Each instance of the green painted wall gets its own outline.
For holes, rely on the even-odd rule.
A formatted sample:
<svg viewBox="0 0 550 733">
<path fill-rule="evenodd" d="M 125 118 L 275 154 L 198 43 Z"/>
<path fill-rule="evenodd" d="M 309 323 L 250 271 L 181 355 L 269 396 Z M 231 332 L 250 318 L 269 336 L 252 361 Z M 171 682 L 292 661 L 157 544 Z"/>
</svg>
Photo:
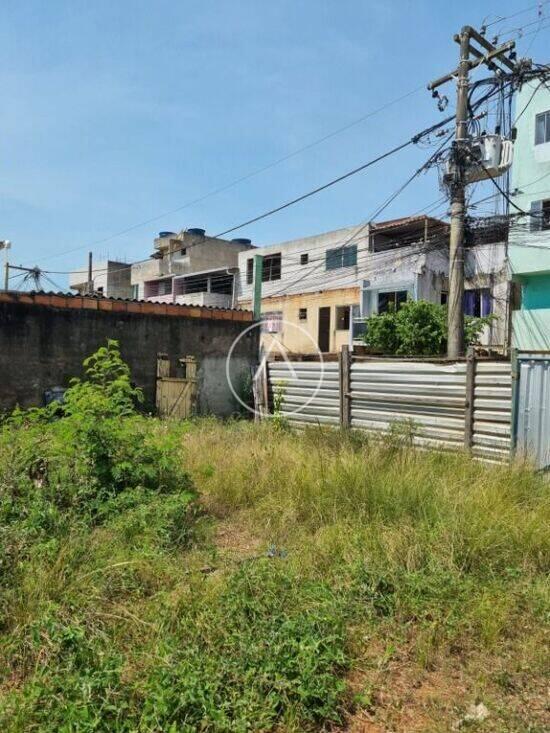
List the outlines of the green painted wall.
<svg viewBox="0 0 550 733">
<path fill-rule="evenodd" d="M 535 145 L 535 122 L 537 114 L 550 110 L 550 91 L 536 82 L 532 82 L 521 89 L 516 99 L 517 137 L 515 142 L 511 181 L 512 201 L 521 209 L 528 212 L 533 201 L 550 198 L 550 142 Z M 550 271 L 550 230 L 538 231 L 531 231 L 531 217 L 518 217 L 510 234 L 510 249 L 509 256 L 512 275 Z M 518 213 L 512 206 L 510 214 Z"/>
<path fill-rule="evenodd" d="M 522 286 L 522 310 L 550 308 L 550 275 L 544 274 L 539 275 L 533 275 L 521 278 Z"/>
<path fill-rule="evenodd" d="M 539 351 L 550 350 L 550 308 L 545 309 L 520 310 L 513 313 L 512 322 L 512 345 L 516 348 L 529 351 Z"/>
<path fill-rule="evenodd" d="M 522 284 L 522 309 L 514 313 L 512 323 L 513 331 L 512 338 L 514 346 L 521 349 L 545 350 L 550 348 L 550 230 L 531 231 L 531 217 L 518 217 L 511 228 L 509 243 L 509 261 L 512 278 Z M 517 137 L 515 142 L 511 181 L 512 200 L 521 210 L 530 211 L 532 202 L 550 198 L 550 142 L 535 145 L 535 122 L 537 114 L 550 110 L 550 91 L 534 82 L 524 86 L 516 98 Z M 518 212 L 510 206 L 511 215 Z"/>
</svg>

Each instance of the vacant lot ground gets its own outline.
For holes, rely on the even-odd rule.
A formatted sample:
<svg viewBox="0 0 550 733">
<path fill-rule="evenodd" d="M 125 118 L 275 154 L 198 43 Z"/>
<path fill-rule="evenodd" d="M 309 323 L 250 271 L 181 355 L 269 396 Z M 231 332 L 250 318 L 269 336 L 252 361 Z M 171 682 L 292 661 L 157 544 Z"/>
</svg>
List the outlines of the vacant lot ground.
<svg viewBox="0 0 550 733">
<path fill-rule="evenodd" d="M 76 411 L 73 415 L 48 423 L 21 418 L 3 427 L 0 442 L 0 730 L 7 731 L 306 731 L 400 732 L 460 730 L 538 732 L 548 730 L 547 668 L 549 521 L 548 483 L 525 468 L 486 467 L 462 455 L 415 453 L 394 439 L 383 445 L 368 442 L 365 436 L 314 429 L 299 433 L 268 425 L 203 421 L 181 426 L 130 414 L 103 420 L 116 438 Z"/>
</svg>

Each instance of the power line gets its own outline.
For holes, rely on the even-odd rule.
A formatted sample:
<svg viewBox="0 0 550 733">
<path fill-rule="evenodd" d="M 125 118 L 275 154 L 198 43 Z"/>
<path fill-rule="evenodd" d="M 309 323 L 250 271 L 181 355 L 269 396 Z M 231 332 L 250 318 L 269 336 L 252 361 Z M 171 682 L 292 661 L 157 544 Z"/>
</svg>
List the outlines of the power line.
<svg viewBox="0 0 550 733">
<path fill-rule="evenodd" d="M 408 185 L 424 170 L 435 160 L 440 153 L 443 147 L 448 142 L 448 138 L 442 144 L 435 153 L 433 153 L 423 165 L 415 171 L 399 189 L 361 225 L 356 233 L 352 234 L 342 246 L 342 249 L 353 239 L 357 237 L 360 233 L 372 223 L 373 219 L 380 215 L 382 212 L 404 189 Z M 304 279 L 305 276 L 295 281 L 287 287 L 281 290 L 276 294 L 281 294 Z"/>
<path fill-rule="evenodd" d="M 90 244 L 83 245 L 51 255 L 46 259 L 51 259 L 85 249 L 91 249 L 96 246 L 128 233 L 166 217 L 182 211 L 192 206 L 202 202 L 258 175 L 306 151 L 311 149 L 359 124 L 417 93 L 423 89 L 422 85 L 388 102 L 341 127 L 277 159 L 266 165 L 256 169 L 247 174 L 236 179 L 180 206 L 135 224 L 106 237 L 95 241 Z"/>
<path fill-rule="evenodd" d="M 220 238 L 226 235 L 251 224 L 255 223 L 298 203 L 350 177 L 387 158 L 414 143 L 412 139 L 397 146 L 381 155 L 322 185 L 283 204 L 231 228 L 215 235 L 216 238 Z"/>
<path fill-rule="evenodd" d="M 499 16 L 498 19 L 488 23 L 483 22 L 481 26 L 486 29 L 504 21 L 514 18 L 543 6 L 547 6 L 550 0 L 544 0 L 543 2 L 539 2 L 535 4 L 507 16 Z"/>
</svg>

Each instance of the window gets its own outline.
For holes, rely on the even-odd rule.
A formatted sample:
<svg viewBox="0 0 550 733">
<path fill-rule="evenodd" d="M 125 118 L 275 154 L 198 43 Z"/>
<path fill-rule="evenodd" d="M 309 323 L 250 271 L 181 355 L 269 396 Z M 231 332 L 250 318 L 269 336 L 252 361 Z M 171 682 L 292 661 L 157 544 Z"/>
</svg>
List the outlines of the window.
<svg viewBox="0 0 550 733">
<path fill-rule="evenodd" d="M 160 296 L 168 295 L 172 293 L 172 279 L 162 280 L 158 281 L 158 290 L 157 295 Z"/>
<path fill-rule="evenodd" d="M 262 282 L 278 280 L 281 278 L 281 253 L 266 256 L 264 256 L 263 259 Z"/>
<path fill-rule="evenodd" d="M 181 248 L 180 253 L 181 256 L 186 256 L 187 252 L 187 248 L 185 247 L 183 248 Z"/>
<path fill-rule="evenodd" d="M 550 142 L 550 111 L 549 111 L 536 115 L 535 126 L 535 145 L 544 144 L 542 143 Z"/>
<path fill-rule="evenodd" d="M 336 306 L 336 330 L 349 330 L 350 324 L 350 306 Z"/>
<path fill-rule="evenodd" d="M 139 299 L 139 284 L 133 284 L 131 287 L 131 298 L 135 300 Z"/>
<path fill-rule="evenodd" d="M 530 209 L 530 231 L 536 231 L 546 230 L 550 229 L 550 199 L 548 200 L 532 201 Z"/>
<path fill-rule="evenodd" d="M 404 290 L 402 291 L 380 292 L 378 294 L 378 312 L 379 314 L 397 310 L 401 305 L 407 301 L 408 291 Z"/>
<path fill-rule="evenodd" d="M 263 256 L 262 271 L 262 282 L 272 281 L 281 279 L 281 253 L 271 255 Z M 254 279 L 254 258 L 249 258 L 247 261 L 247 267 L 246 280 L 247 284 L 252 284 Z"/>
<path fill-rule="evenodd" d="M 492 298 L 490 289 L 486 288 L 478 288 L 464 291 L 464 314 L 476 317 L 483 317 L 492 314 Z"/>
<path fill-rule="evenodd" d="M 300 264 L 303 265 L 308 264 L 309 260 L 309 254 L 307 253 L 302 253 L 300 257 Z"/>
<path fill-rule="evenodd" d="M 262 325 L 261 329 L 262 333 L 278 333 L 282 331 L 282 312 L 265 312 L 261 314 Z"/>
<path fill-rule="evenodd" d="M 366 326 L 365 319 L 361 317 L 361 309 L 359 304 L 351 306 L 351 319 L 352 335 L 352 339 L 362 339 L 366 331 Z"/>
<path fill-rule="evenodd" d="M 253 258 L 249 258 L 248 260 L 247 258 L 247 263 L 246 280 L 247 284 L 252 284 L 253 282 Z"/>
<path fill-rule="evenodd" d="M 448 301 L 448 292 L 446 291 L 441 291 L 440 296 L 440 304 L 443 305 L 447 305 Z"/>
<path fill-rule="evenodd" d="M 298 314 L 299 320 L 303 321 L 307 320 L 307 308 L 300 308 Z"/>
<path fill-rule="evenodd" d="M 357 263 L 357 245 L 351 245 L 327 250 L 326 253 L 326 270 L 330 270 L 339 269 L 344 267 L 355 266 Z"/>
</svg>

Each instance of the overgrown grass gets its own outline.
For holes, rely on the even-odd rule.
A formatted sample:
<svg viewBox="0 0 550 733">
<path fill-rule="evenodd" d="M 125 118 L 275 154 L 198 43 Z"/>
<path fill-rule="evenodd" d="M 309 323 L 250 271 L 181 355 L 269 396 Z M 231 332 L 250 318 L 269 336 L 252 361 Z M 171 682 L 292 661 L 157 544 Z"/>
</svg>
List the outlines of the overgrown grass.
<svg viewBox="0 0 550 733">
<path fill-rule="evenodd" d="M 462 665 L 479 652 L 505 675 L 519 674 L 514 665 L 520 657 L 541 685 L 548 670 L 544 649 L 549 617 L 548 572 L 550 553 L 550 503 L 547 479 L 523 465 L 493 466 L 471 460 L 465 453 L 449 454 L 414 451 L 403 446 L 398 436 L 381 444 L 358 433 L 344 433 L 315 427 L 298 434 L 240 423 L 228 427 L 206 422 L 184 436 L 186 464 L 205 494 L 209 511 L 225 522 L 238 515 L 240 523 L 252 528 L 264 543 L 286 548 L 289 560 L 304 577 L 321 579 L 347 600 L 348 627 L 360 631 L 350 635 L 347 650 L 357 667 L 365 654 L 364 635 L 407 650 L 408 658 L 422 670 L 436 669 L 439 660 L 450 654 Z M 506 706 L 494 730 L 542 730 L 529 720 L 529 712 L 509 729 Z M 452 721 L 441 722 L 441 730 L 449 730 Z M 208 443 L 207 453 L 197 448 Z"/>
<path fill-rule="evenodd" d="M 483 698 L 492 713 L 480 730 L 542 732 L 545 712 L 537 694 L 545 678 L 544 632 L 548 622 L 549 499 L 546 479 L 523 466 L 489 467 L 462 456 L 413 452 L 393 438 L 384 444 L 370 442 L 364 435 L 316 429 L 295 434 L 280 425 L 203 421 L 182 425 L 138 416 L 123 398 L 123 414 L 108 414 L 114 403 L 94 402 L 101 393 L 87 386 L 63 417 L 19 415 L 0 430 L 0 727 L 1 731 L 313 731 L 346 726 L 354 714 L 375 722 L 381 730 L 447 731 L 459 723 L 468 703 Z M 435 689 L 451 668 L 463 674 L 461 686 L 431 701 L 418 718 L 402 717 L 428 674 Z M 231 552 L 219 541 L 219 529 L 231 534 Z"/>
</svg>

